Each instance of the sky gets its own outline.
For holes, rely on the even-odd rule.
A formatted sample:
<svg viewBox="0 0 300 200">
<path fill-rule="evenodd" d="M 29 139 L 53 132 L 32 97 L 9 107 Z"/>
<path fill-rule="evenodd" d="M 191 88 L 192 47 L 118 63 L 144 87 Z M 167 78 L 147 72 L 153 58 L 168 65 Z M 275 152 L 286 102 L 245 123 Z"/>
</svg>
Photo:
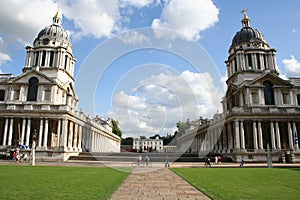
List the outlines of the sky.
<svg viewBox="0 0 300 200">
<path fill-rule="evenodd" d="M 205 118 L 210 118 L 216 113 L 222 113 L 221 100 L 225 93 L 227 76 L 225 62 L 228 56 L 228 51 L 234 36 L 241 28 L 242 9 L 246 9 L 252 27 L 260 31 L 269 45 L 277 50 L 277 65 L 281 78 L 300 77 L 300 0 L 283 1 L 279 0 L 126 0 L 68 0 L 64 1 L 42 0 L 0 0 L 0 73 L 11 73 L 15 76 L 20 75 L 24 66 L 26 53 L 25 46 L 31 45 L 41 29 L 52 24 L 52 18 L 58 9 L 62 15 L 62 25 L 69 34 L 71 39 L 74 55 L 77 60 L 75 67 L 75 89 L 79 98 L 79 108 L 92 117 L 96 115 L 105 118 L 112 118 L 118 121 L 124 137 L 147 136 L 173 134 L 176 129 L 176 122 L 197 119 L 201 116 Z"/>
</svg>

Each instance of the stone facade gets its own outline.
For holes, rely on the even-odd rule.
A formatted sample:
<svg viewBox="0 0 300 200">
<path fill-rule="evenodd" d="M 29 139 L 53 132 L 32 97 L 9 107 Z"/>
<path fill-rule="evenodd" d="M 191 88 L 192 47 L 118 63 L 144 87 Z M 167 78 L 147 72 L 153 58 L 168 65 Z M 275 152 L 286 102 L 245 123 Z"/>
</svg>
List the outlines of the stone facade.
<svg viewBox="0 0 300 200">
<path fill-rule="evenodd" d="M 164 149 L 163 144 L 163 140 L 157 137 L 154 139 L 152 139 L 144 137 L 140 136 L 142 137 L 134 138 L 133 141 L 133 149 L 137 150 L 139 152 L 150 152 L 154 151 L 159 152 L 163 152 Z"/>
<path fill-rule="evenodd" d="M 82 151 L 109 152 L 120 152 L 120 138 L 112 133 L 112 126 L 110 120 L 106 120 L 98 118 L 91 118 L 82 112 L 77 110 L 78 98 L 74 89 L 74 67 L 76 60 L 72 52 L 72 48 L 68 33 L 61 27 L 61 15 L 57 12 L 53 19 L 53 24 L 45 28 L 40 31 L 32 46 L 26 46 L 27 53 L 22 75 L 14 77 L 10 74 L 0 74 L 0 144 L 2 149 L 13 146 L 18 146 L 25 151 L 31 147 L 34 132 L 36 135 L 36 146 L 37 159 L 50 159 L 65 160 L 71 155 L 77 155 Z"/>
<path fill-rule="evenodd" d="M 190 145 L 193 152 L 202 156 L 219 154 L 225 157 L 229 157 L 236 162 L 243 156 L 245 161 L 254 162 L 267 161 L 267 147 L 269 147 L 273 161 L 288 162 L 295 162 L 300 161 L 300 153 L 298 145 L 298 134 L 300 130 L 300 78 L 290 78 L 287 80 L 280 78 L 276 66 L 276 50 L 271 48 L 258 30 L 252 28 L 248 17 L 245 12 L 242 21 L 242 28 L 234 37 L 230 46 L 228 59 L 226 63 L 228 77 L 227 82 L 227 91 L 222 101 L 223 109 L 223 113 L 217 114 L 210 120 L 205 123 L 200 125 L 179 138 L 177 143 L 180 150 L 185 152 Z"/>
</svg>

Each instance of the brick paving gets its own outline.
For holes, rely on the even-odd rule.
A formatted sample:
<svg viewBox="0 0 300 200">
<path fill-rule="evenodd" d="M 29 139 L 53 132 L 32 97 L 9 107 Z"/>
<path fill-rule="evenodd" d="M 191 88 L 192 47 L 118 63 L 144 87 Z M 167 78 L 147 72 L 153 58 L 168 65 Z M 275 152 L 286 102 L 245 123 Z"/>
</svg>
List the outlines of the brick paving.
<svg viewBox="0 0 300 200">
<path fill-rule="evenodd" d="M 133 171 L 122 184 L 113 194 L 110 200 L 155 200 L 178 200 L 176 199 L 185 200 L 202 200 L 210 199 L 187 182 L 173 172 L 167 168 L 151 168 L 151 170 L 148 168 L 137 167 Z"/>
</svg>

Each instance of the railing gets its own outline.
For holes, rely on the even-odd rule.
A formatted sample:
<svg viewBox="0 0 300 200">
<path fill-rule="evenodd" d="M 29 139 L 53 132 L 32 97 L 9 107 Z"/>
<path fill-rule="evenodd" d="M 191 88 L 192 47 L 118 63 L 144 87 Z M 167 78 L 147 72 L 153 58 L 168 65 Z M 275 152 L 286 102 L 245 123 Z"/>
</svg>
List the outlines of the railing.
<svg viewBox="0 0 300 200">
<path fill-rule="evenodd" d="M 267 113 L 273 113 L 271 114 L 278 113 L 285 113 L 283 114 L 292 113 L 300 113 L 300 108 L 299 106 L 291 107 L 269 106 L 251 106 L 251 107 L 246 106 L 244 107 L 235 107 L 228 113 Z"/>
</svg>

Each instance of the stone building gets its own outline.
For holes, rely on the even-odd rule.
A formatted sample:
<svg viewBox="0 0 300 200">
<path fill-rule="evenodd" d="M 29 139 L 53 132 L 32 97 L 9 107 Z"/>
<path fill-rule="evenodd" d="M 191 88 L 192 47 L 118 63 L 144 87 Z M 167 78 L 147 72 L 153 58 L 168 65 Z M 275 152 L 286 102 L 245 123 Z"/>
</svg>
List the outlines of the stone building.
<svg viewBox="0 0 300 200">
<path fill-rule="evenodd" d="M 154 152 L 152 151 L 159 152 L 163 152 L 164 148 L 163 143 L 163 139 L 159 139 L 159 137 L 154 138 L 156 139 L 147 138 L 143 136 L 139 136 L 141 137 L 135 138 L 133 140 L 133 149 L 134 149 L 139 152 Z"/>
<path fill-rule="evenodd" d="M 287 80 L 280 78 L 276 66 L 276 50 L 271 48 L 259 31 L 251 27 L 250 20 L 244 10 L 244 16 L 242 20 L 242 28 L 234 35 L 229 51 L 229 55 L 226 64 L 228 77 L 227 82 L 227 90 L 225 95 L 222 100 L 223 109 L 223 113 L 217 114 L 210 120 L 205 123 L 201 124 L 178 139 L 177 143 L 181 151 L 185 151 L 190 145 L 193 152 L 197 153 L 201 156 L 220 154 L 225 157 L 229 157 L 236 162 L 243 156 L 248 162 L 267 161 L 267 147 L 269 147 L 273 161 L 290 162 L 295 162 L 300 161 L 300 153 L 298 146 L 298 136 L 300 125 L 300 78 L 290 78 Z"/>
<path fill-rule="evenodd" d="M 22 74 L 16 77 L 9 74 L 0 74 L 0 144 L 2 149 L 12 146 L 20 145 L 18 146 L 27 150 L 32 144 L 33 135 L 36 134 L 37 154 L 37 158 L 50 159 L 65 160 L 71 155 L 76 155 L 82 151 L 109 152 L 120 152 L 120 138 L 112 133 L 111 121 L 96 118 L 91 118 L 82 112 L 77 110 L 78 98 L 74 89 L 74 67 L 76 60 L 72 52 L 72 47 L 68 33 L 61 26 L 62 16 L 57 12 L 53 19 L 53 24 L 41 30 L 34 41 L 32 46 L 26 46 L 26 59 Z"/>
</svg>

